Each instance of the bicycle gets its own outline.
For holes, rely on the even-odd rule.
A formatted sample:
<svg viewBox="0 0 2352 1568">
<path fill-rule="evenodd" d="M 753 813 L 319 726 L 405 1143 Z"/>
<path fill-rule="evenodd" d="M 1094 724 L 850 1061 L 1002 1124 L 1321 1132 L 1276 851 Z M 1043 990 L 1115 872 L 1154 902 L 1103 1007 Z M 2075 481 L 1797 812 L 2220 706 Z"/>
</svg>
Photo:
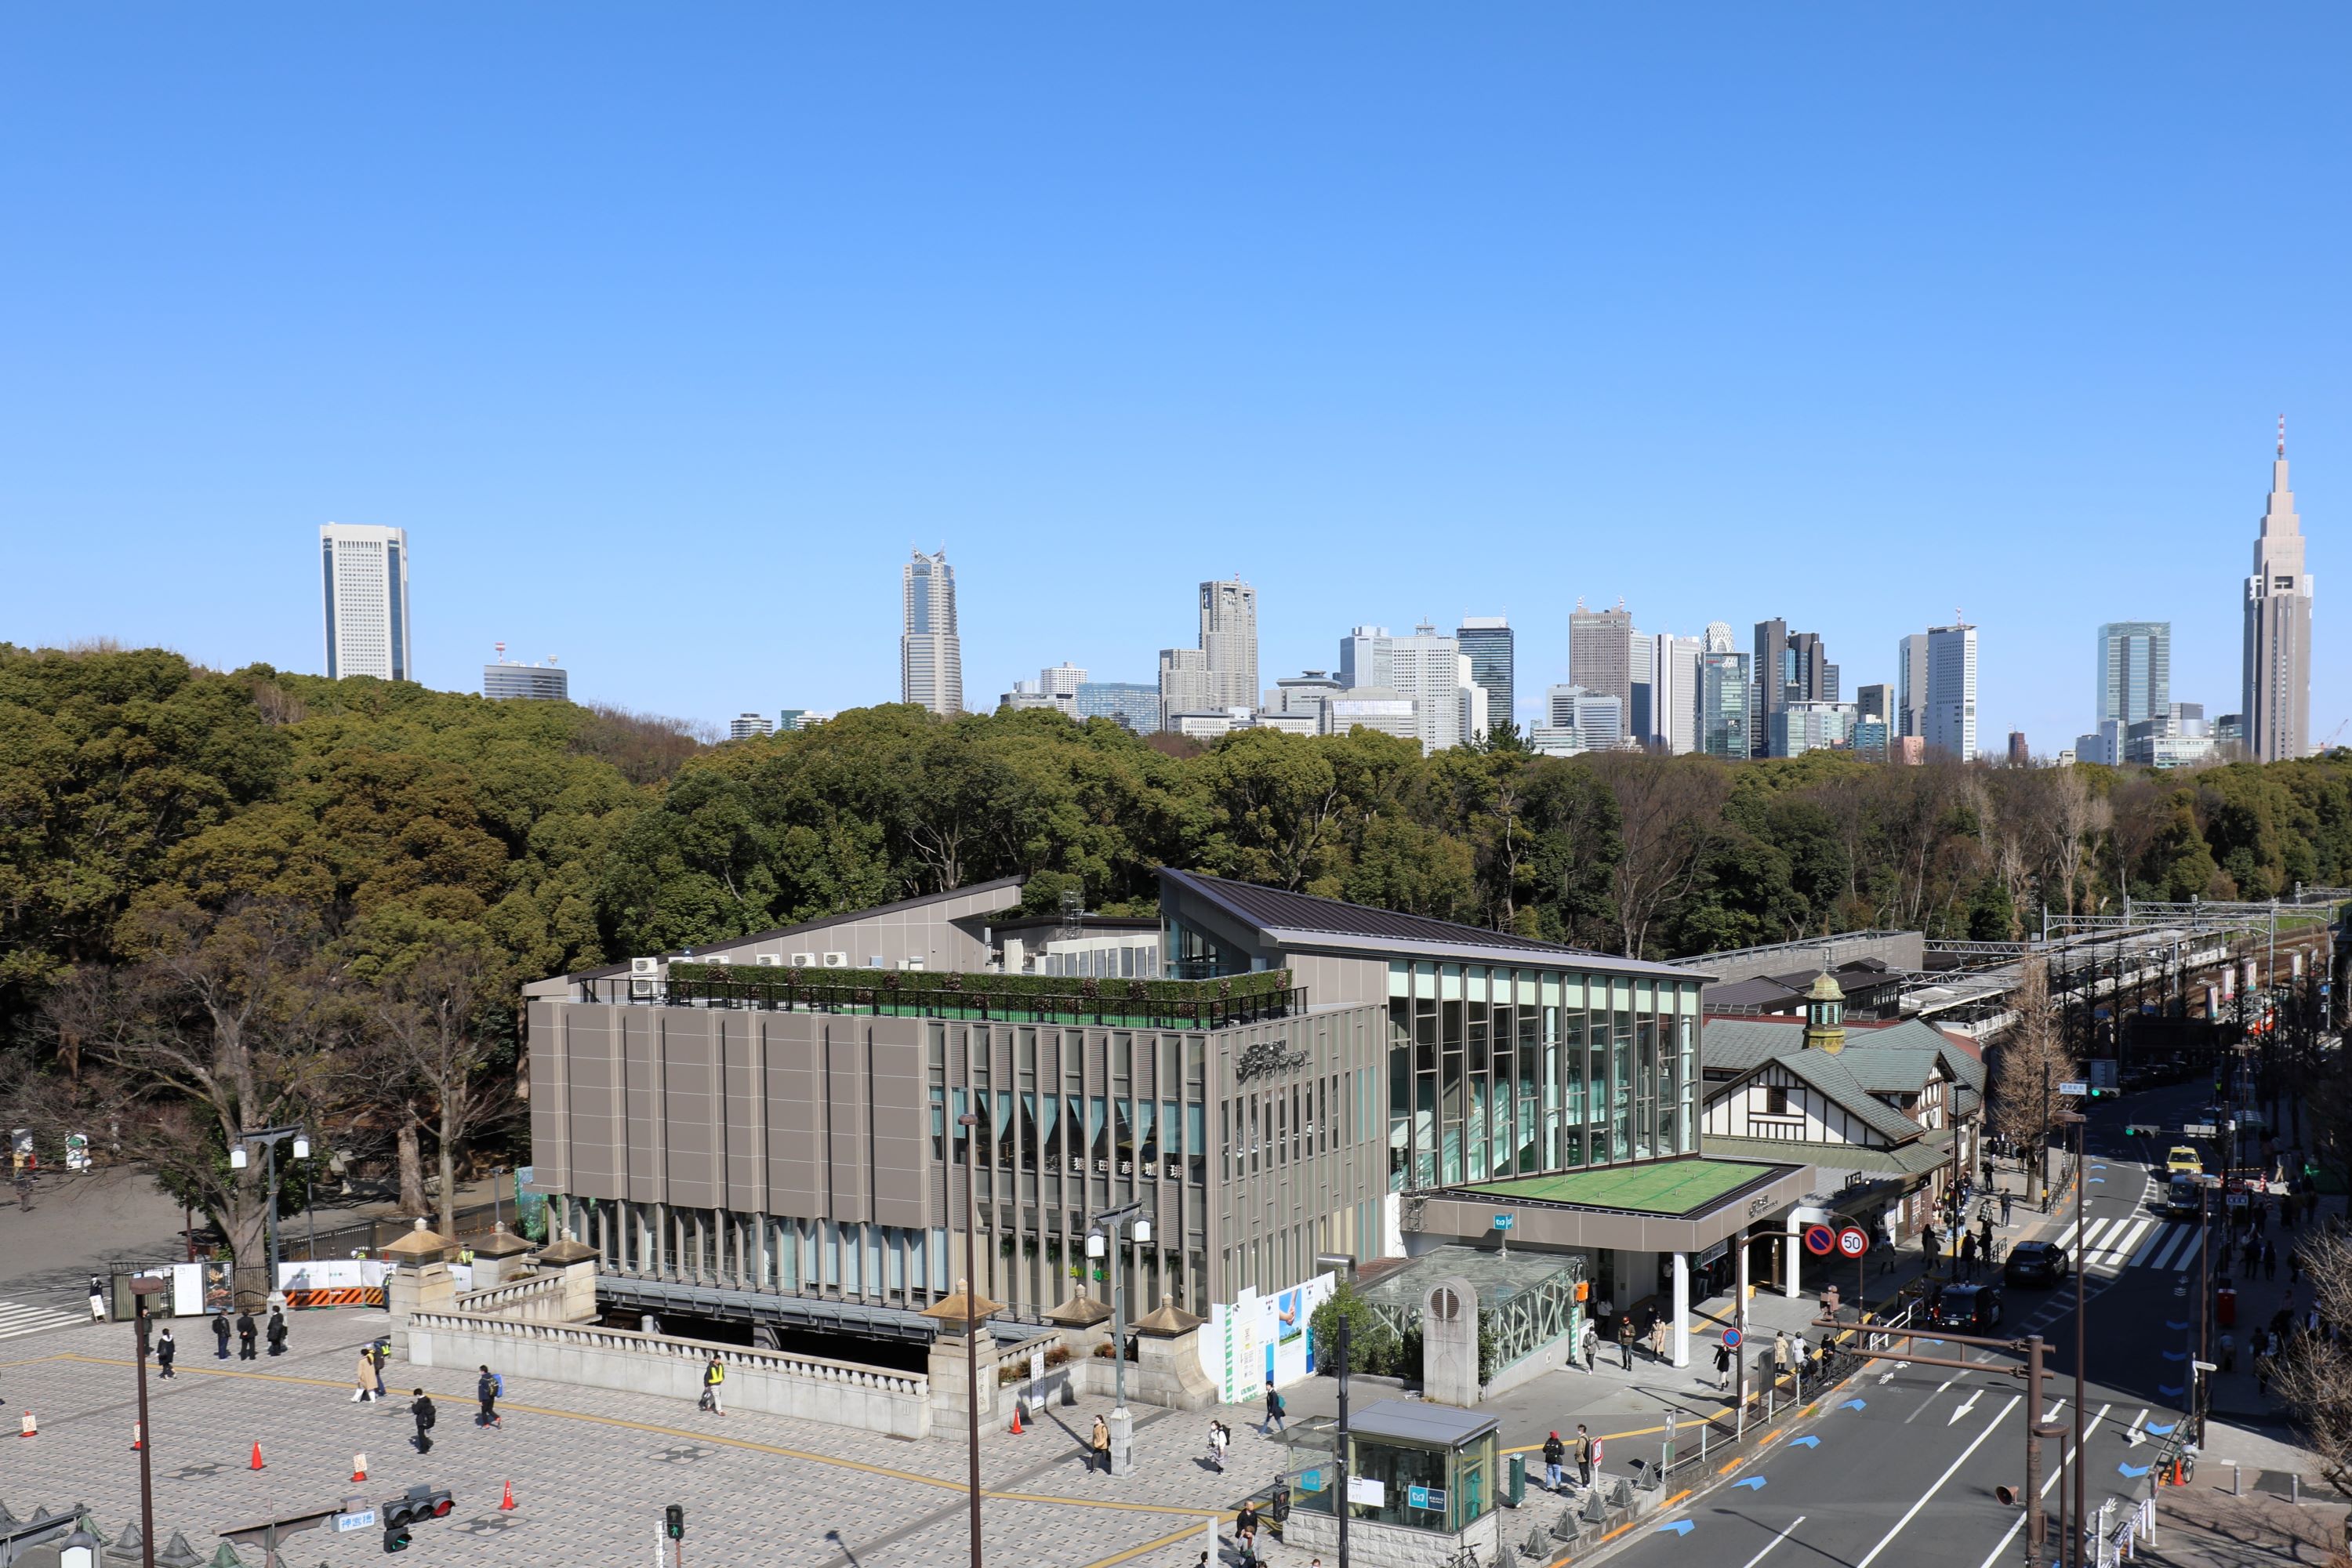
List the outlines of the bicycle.
<svg viewBox="0 0 2352 1568">
<path fill-rule="evenodd" d="M 1481 1568 L 1475 1543 L 1465 1542 L 1460 1550 L 1446 1560 L 1442 1568 Z"/>
</svg>

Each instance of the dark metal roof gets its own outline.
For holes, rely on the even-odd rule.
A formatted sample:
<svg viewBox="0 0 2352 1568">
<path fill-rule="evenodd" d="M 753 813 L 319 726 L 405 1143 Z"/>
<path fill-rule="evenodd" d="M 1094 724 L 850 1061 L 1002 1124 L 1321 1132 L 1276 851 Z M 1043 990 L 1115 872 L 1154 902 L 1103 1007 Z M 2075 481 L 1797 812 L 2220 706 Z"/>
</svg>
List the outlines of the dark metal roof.
<svg viewBox="0 0 2352 1568">
<path fill-rule="evenodd" d="M 1435 1447 L 1450 1448 L 1466 1443 L 1500 1426 L 1497 1416 L 1418 1401 L 1382 1400 L 1350 1416 L 1349 1431 L 1352 1436 L 1398 1439 Z"/>
<path fill-rule="evenodd" d="M 1260 931 L 1341 938 L 1373 943 L 1418 943 L 1446 947 L 1490 950 L 1500 955 L 1521 953 L 1576 967 L 1597 967 L 1616 971 L 1652 973 L 1680 980 L 1694 978 L 1693 971 L 1614 956 L 1481 927 L 1369 907 L 1199 873 L 1162 868 L 1161 879 L 1217 906 Z"/>
</svg>

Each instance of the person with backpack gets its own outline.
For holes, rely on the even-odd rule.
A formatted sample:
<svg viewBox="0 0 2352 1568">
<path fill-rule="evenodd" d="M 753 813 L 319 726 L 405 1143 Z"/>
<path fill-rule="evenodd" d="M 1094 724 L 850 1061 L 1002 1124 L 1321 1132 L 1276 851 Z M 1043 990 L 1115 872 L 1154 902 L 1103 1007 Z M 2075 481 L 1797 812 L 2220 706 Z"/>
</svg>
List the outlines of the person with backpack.
<svg viewBox="0 0 2352 1568">
<path fill-rule="evenodd" d="M 1541 1450 L 1549 1489 L 1556 1492 L 1560 1489 L 1562 1479 L 1562 1465 L 1566 1452 L 1565 1447 L 1557 1430 L 1549 1432 Z"/>
<path fill-rule="evenodd" d="M 496 1401 L 502 1393 L 502 1378 L 484 1364 L 479 1367 L 477 1392 L 479 1407 L 477 1422 L 478 1426 L 497 1426 L 502 1429 L 502 1422 L 496 1409 Z"/>
<path fill-rule="evenodd" d="M 1224 1458 L 1231 1441 L 1230 1431 L 1222 1421 L 1212 1419 L 1208 1440 L 1211 1463 L 1219 1475 L 1224 1473 Z"/>
<path fill-rule="evenodd" d="M 720 1388 L 725 1379 L 725 1372 L 719 1357 L 713 1352 L 703 1372 L 700 1408 L 723 1416 L 724 1413 L 721 1402 Z"/>
<path fill-rule="evenodd" d="M 1579 1468 L 1580 1488 L 1589 1489 L 1592 1483 L 1595 1466 L 1599 1463 L 1601 1450 L 1600 1441 L 1591 1436 L 1583 1424 L 1579 1424 L 1574 1447 L 1574 1457 Z"/>
<path fill-rule="evenodd" d="M 1234 1521 L 1234 1537 L 1244 1561 L 1255 1562 L 1255 1540 L 1260 1526 L 1260 1517 L 1255 1507 L 1254 1499 L 1245 1499 L 1237 1512 Z"/>
<path fill-rule="evenodd" d="M 411 1406 L 411 1412 L 415 1429 L 415 1446 L 420 1456 L 428 1454 L 433 1445 L 431 1431 L 437 1419 L 437 1413 L 430 1398 L 420 1386 L 412 1390 L 415 1397 Z"/>
<path fill-rule="evenodd" d="M 1087 1460 L 1087 1473 L 1091 1474 L 1098 1459 L 1106 1475 L 1110 1471 L 1110 1441 L 1109 1433 L 1105 1418 L 1098 1415 L 1095 1417 L 1092 1426 Z"/>
<path fill-rule="evenodd" d="M 229 1342 L 232 1331 L 230 1319 L 224 1310 L 214 1316 L 211 1325 L 216 1340 L 216 1359 L 229 1359 Z"/>
<path fill-rule="evenodd" d="M 289 1333 L 281 1308 L 272 1307 L 266 1332 L 269 1356 L 276 1357 L 284 1353 Z"/>
<path fill-rule="evenodd" d="M 1265 1384 L 1265 1422 L 1261 1430 L 1263 1435 L 1270 1435 L 1278 1426 L 1286 1436 L 1286 1404 L 1270 1377 Z"/>
</svg>

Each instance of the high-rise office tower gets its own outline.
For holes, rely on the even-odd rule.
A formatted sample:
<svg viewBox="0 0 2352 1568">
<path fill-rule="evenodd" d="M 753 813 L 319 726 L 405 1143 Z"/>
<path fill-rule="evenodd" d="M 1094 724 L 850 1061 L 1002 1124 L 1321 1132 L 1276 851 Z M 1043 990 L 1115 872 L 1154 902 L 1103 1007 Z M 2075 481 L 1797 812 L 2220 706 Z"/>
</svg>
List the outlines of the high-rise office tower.
<svg viewBox="0 0 2352 1568">
<path fill-rule="evenodd" d="M 1650 639 L 1649 740 L 1674 755 L 1686 754 L 1700 749 L 1699 728 L 1703 642 L 1699 637 L 1659 634 Z"/>
<path fill-rule="evenodd" d="M 934 555 L 915 551 L 902 568 L 903 622 L 901 644 L 902 700 L 941 715 L 957 715 L 964 710 L 953 568 L 945 561 L 943 550 Z"/>
<path fill-rule="evenodd" d="M 1908 634 L 1898 640 L 1898 736 L 1916 738 L 1925 736 L 1924 711 L 1928 691 L 1928 637 L 1924 634 Z"/>
<path fill-rule="evenodd" d="M 1699 749 L 1711 756 L 1743 761 L 1752 756 L 1750 657 L 1726 647 L 1703 653 L 1699 663 Z M 1727 626 L 1724 641 L 1729 641 Z"/>
<path fill-rule="evenodd" d="M 1386 688 L 1390 685 L 1390 650 L 1393 639 L 1386 626 L 1365 625 L 1353 627 L 1340 642 L 1337 678 L 1343 688 L 1374 687 Z"/>
<path fill-rule="evenodd" d="M 1977 627 L 1964 622 L 1930 629 L 1927 632 L 1927 677 L 1922 735 L 1927 749 L 1964 762 L 1974 760 L 1977 744 Z"/>
<path fill-rule="evenodd" d="M 568 700 L 568 671 L 561 668 L 551 655 L 544 666 L 508 661 L 505 657 L 505 643 L 495 644 L 497 660 L 484 667 L 482 695 L 492 700 Z"/>
<path fill-rule="evenodd" d="M 1864 684 L 1857 689 L 1855 702 L 1858 721 L 1864 720 L 1884 722 L 1889 726 L 1889 735 L 1901 732 L 1895 727 L 1896 710 L 1894 687 L 1889 684 Z"/>
<path fill-rule="evenodd" d="M 1703 653 L 1729 653 L 1735 650 L 1734 633 L 1729 624 L 1719 621 L 1707 623 L 1703 637 Z"/>
<path fill-rule="evenodd" d="M 1496 728 L 1507 721 L 1515 721 L 1515 638 L 1505 616 L 1465 616 L 1454 636 L 1461 651 L 1472 661 L 1473 679 L 1485 690 L 1488 726 Z"/>
<path fill-rule="evenodd" d="M 1160 729 L 1174 731 L 1174 716 L 1182 713 L 1199 713 L 1222 710 L 1231 706 L 1222 701 L 1222 686 L 1209 664 L 1209 654 L 1199 648 L 1168 648 L 1160 651 L 1159 670 Z"/>
<path fill-rule="evenodd" d="M 1041 669 L 1037 689 L 1042 693 L 1053 696 L 1074 696 L 1079 688 L 1087 682 L 1088 671 L 1066 660 L 1061 666 Z"/>
<path fill-rule="evenodd" d="M 2284 449 L 2284 419 L 2281 417 L 2269 499 L 2253 551 L 2252 574 L 2245 580 L 2242 711 L 2244 750 L 2252 760 L 2263 762 L 2303 757 L 2308 751 L 2310 663 L 2314 584 L 2305 571 L 2305 543 L 2294 508 Z"/>
<path fill-rule="evenodd" d="M 407 548 L 404 528 L 329 523 L 320 528 L 325 672 L 330 679 L 365 675 L 389 680 L 414 679 L 410 651 Z"/>
<path fill-rule="evenodd" d="M 1200 649 L 1207 655 L 1208 666 L 1216 681 L 1218 707 L 1252 709 L 1258 700 L 1257 643 L 1257 610 L 1255 588 L 1236 576 L 1234 580 L 1202 583 L 1200 586 Z"/>
<path fill-rule="evenodd" d="M 1412 636 L 1389 639 L 1390 687 L 1417 701 L 1424 752 L 1451 749 L 1464 742 L 1462 694 L 1464 658 L 1454 638 L 1439 635 L 1431 622 L 1419 623 Z"/>
<path fill-rule="evenodd" d="M 2102 625 L 2098 629 L 2096 716 L 2099 721 L 2114 720 L 2126 726 L 2168 710 L 2170 623 L 2158 621 L 2129 621 Z"/>
<path fill-rule="evenodd" d="M 1792 702 L 1837 701 L 1838 667 L 1827 660 L 1825 646 L 1819 634 L 1789 631 L 1785 620 L 1775 618 L 1755 624 L 1753 676 L 1759 698 L 1757 733 L 1751 737 L 1758 756 L 1772 754 L 1772 716 Z"/>
<path fill-rule="evenodd" d="M 1570 616 L 1570 680 L 1594 693 L 1617 697 L 1622 713 L 1630 717 L 1633 706 L 1632 617 L 1621 602 L 1616 608 L 1604 611 L 1588 611 L 1580 598 Z"/>
</svg>

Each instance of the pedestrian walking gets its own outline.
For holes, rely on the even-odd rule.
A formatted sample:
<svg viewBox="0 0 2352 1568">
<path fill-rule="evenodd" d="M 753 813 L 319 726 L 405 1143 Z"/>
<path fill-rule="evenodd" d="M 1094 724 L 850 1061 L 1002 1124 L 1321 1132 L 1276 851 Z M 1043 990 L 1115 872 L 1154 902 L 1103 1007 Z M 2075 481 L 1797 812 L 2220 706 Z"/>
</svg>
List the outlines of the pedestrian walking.
<svg viewBox="0 0 2352 1568">
<path fill-rule="evenodd" d="M 1556 1492 L 1560 1489 L 1562 1481 L 1562 1464 L 1566 1455 L 1566 1447 L 1556 1430 L 1551 1430 L 1542 1447 L 1542 1455 L 1549 1489 Z"/>
<path fill-rule="evenodd" d="M 1234 1536 L 1244 1561 L 1255 1562 L 1255 1541 L 1260 1526 L 1260 1519 L 1253 1499 L 1245 1499 L 1236 1515 L 1234 1522 Z"/>
<path fill-rule="evenodd" d="M 88 1295 L 88 1308 L 91 1322 L 103 1322 L 106 1317 L 105 1296 L 103 1283 L 98 1276 L 90 1276 Z"/>
<path fill-rule="evenodd" d="M 502 1422 L 496 1409 L 496 1401 L 502 1393 L 502 1378 L 485 1364 L 481 1364 L 477 1385 L 477 1394 L 479 1405 L 477 1420 L 478 1426 L 495 1426 L 502 1429 Z"/>
<path fill-rule="evenodd" d="M 364 1347 L 359 1352 L 352 1394 L 350 1403 L 373 1403 L 378 1394 L 379 1373 L 370 1349 Z"/>
<path fill-rule="evenodd" d="M 2265 1279 L 2275 1279 L 2277 1271 L 2277 1255 L 2275 1243 L 2266 1238 L 2262 1245 L 2262 1262 Z"/>
<path fill-rule="evenodd" d="M 170 1379 L 175 1376 L 173 1366 L 176 1354 L 176 1345 L 171 1328 L 165 1327 L 161 1331 L 155 1348 L 160 1378 Z"/>
<path fill-rule="evenodd" d="M 428 1454 L 433 1445 L 431 1431 L 437 1419 L 437 1414 L 430 1398 L 419 1386 L 412 1391 L 415 1396 L 410 1408 L 415 1430 L 415 1445 L 420 1456 Z"/>
<path fill-rule="evenodd" d="M 1732 1351 L 1728 1345 L 1718 1342 L 1715 1350 L 1714 1367 L 1717 1377 L 1718 1393 L 1727 1392 L 1733 1367 Z"/>
<path fill-rule="evenodd" d="M 1087 1472 L 1092 1473 L 1098 1460 L 1105 1474 L 1109 1472 L 1109 1434 L 1107 1423 L 1102 1415 L 1098 1415 L 1094 1419 L 1090 1434 L 1087 1457 Z"/>
<path fill-rule="evenodd" d="M 1976 1237 L 1973 1232 L 1963 1234 L 1959 1247 L 1959 1276 L 1963 1280 L 1974 1278 L 1978 1251 Z"/>
<path fill-rule="evenodd" d="M 1574 1451 L 1580 1471 L 1580 1487 L 1589 1489 L 1593 1483 L 1596 1468 L 1602 1461 L 1602 1440 L 1591 1436 L 1584 1426 L 1580 1423 L 1577 1428 L 1578 1436 Z"/>
<path fill-rule="evenodd" d="M 1633 1367 L 1633 1348 L 1636 1333 L 1632 1315 L 1628 1312 L 1620 1317 L 1617 1331 L 1617 1338 L 1621 1347 L 1622 1368 L 1629 1371 Z"/>
<path fill-rule="evenodd" d="M 239 1345 L 239 1359 L 245 1361 L 257 1360 L 256 1343 L 257 1336 L 257 1327 L 249 1312 L 241 1312 L 236 1321 L 236 1331 Z"/>
<path fill-rule="evenodd" d="M 266 1331 L 269 1355 L 274 1357 L 283 1355 L 288 1337 L 288 1328 L 280 1308 L 273 1307 Z"/>
<path fill-rule="evenodd" d="M 1231 1441 L 1230 1430 L 1221 1420 L 1212 1419 L 1208 1439 L 1210 1461 L 1218 1474 L 1224 1474 L 1224 1458 Z"/>
<path fill-rule="evenodd" d="M 1926 1268 L 1931 1272 L 1936 1268 L 1939 1255 L 1939 1233 L 1937 1226 L 1931 1222 L 1924 1227 L 1922 1234 L 1923 1252 Z"/>
<path fill-rule="evenodd" d="M 1583 1370 L 1589 1376 L 1593 1371 L 1596 1363 L 1600 1339 L 1597 1324 L 1587 1319 L 1580 1338 L 1579 1350 Z"/>
<path fill-rule="evenodd" d="M 388 1359 L 387 1341 L 379 1337 L 365 1352 L 373 1363 L 375 1397 L 380 1400 L 388 1398 L 388 1390 L 384 1383 L 383 1370 Z"/>
<path fill-rule="evenodd" d="M 1796 1363 L 1794 1350 L 1786 1331 L 1775 1333 L 1772 1348 L 1776 1374 L 1793 1371 Z"/>
<path fill-rule="evenodd" d="M 702 1409 L 720 1415 L 724 1415 L 720 1392 L 725 1377 L 724 1368 L 717 1352 L 712 1352 L 702 1373 L 702 1394 L 700 1404 Z"/>
<path fill-rule="evenodd" d="M 1269 1378 L 1266 1384 L 1265 1394 L 1266 1425 L 1264 1430 L 1270 1433 L 1278 1427 L 1286 1436 L 1286 1404 Z"/>
<path fill-rule="evenodd" d="M 2004 1189 L 2000 1194 L 2000 1199 L 2001 1226 L 2005 1227 L 2011 1226 L 2013 1199 L 2013 1194 Z"/>
<path fill-rule="evenodd" d="M 214 1316 L 211 1325 L 216 1340 L 216 1359 L 228 1359 L 230 1354 L 229 1345 L 232 1331 L 230 1321 L 225 1310 Z"/>
<path fill-rule="evenodd" d="M 1645 1346 L 1654 1361 L 1662 1363 L 1666 1359 L 1667 1327 L 1663 1317 L 1654 1312 L 1650 1316 Z"/>
</svg>

